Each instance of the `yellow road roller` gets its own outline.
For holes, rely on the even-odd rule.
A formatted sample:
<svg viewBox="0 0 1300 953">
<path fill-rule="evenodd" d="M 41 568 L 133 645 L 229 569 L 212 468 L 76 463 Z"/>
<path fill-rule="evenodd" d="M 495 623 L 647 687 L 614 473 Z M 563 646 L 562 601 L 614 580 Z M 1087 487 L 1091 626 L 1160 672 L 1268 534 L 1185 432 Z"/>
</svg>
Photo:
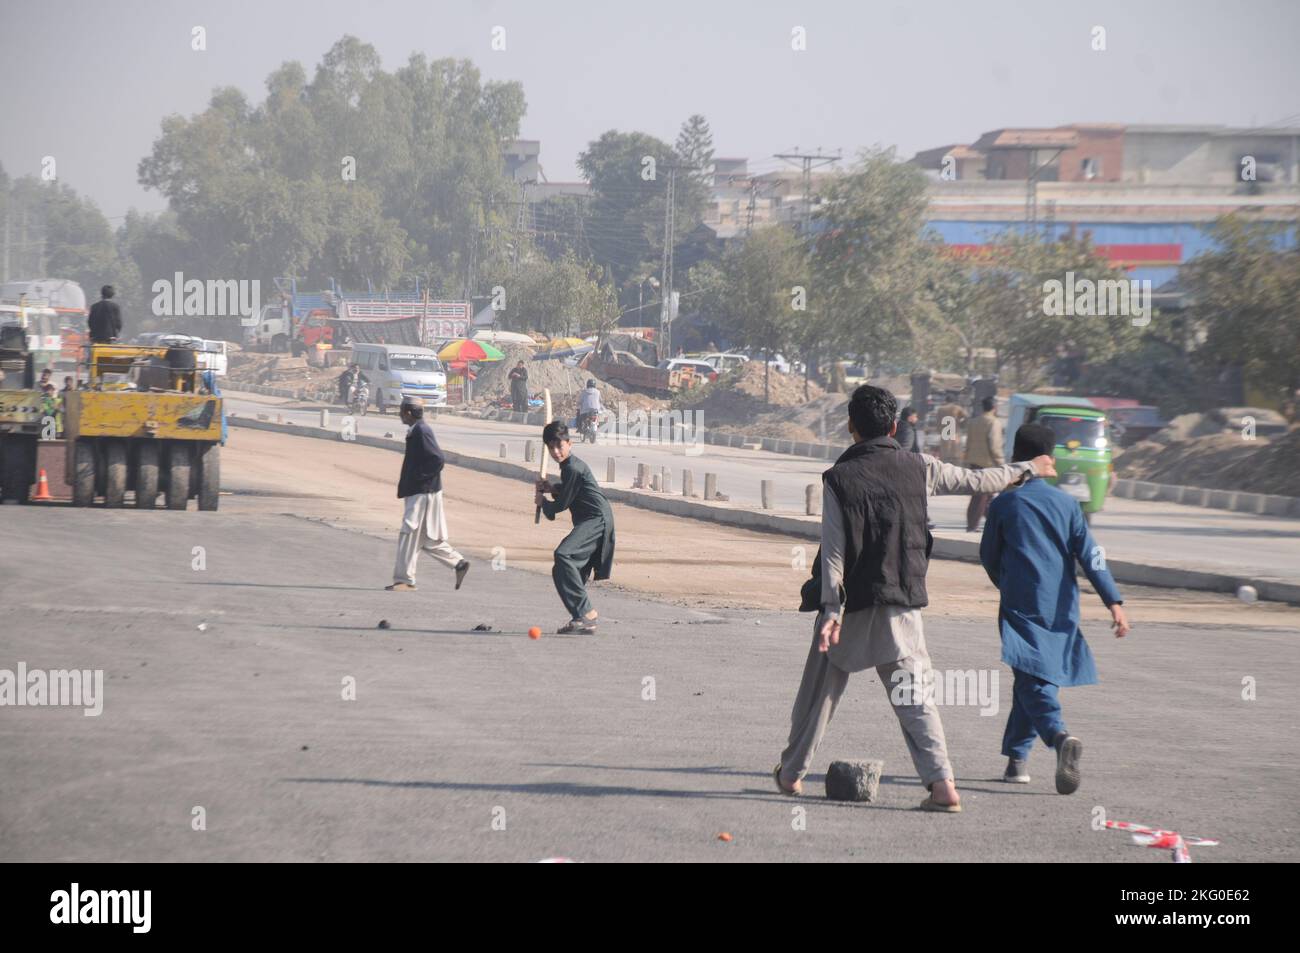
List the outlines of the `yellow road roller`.
<svg viewBox="0 0 1300 953">
<path fill-rule="evenodd" d="M 206 385 L 193 348 L 92 343 L 78 369 L 81 388 L 65 395 L 66 478 L 72 489 L 74 506 L 89 506 L 100 496 L 107 507 L 123 507 L 128 492 L 134 492 L 134 504 L 140 508 L 153 508 L 161 492 L 168 510 L 185 510 L 190 497 L 197 498 L 199 510 L 217 510 L 219 500 L 222 399 Z"/>
</svg>

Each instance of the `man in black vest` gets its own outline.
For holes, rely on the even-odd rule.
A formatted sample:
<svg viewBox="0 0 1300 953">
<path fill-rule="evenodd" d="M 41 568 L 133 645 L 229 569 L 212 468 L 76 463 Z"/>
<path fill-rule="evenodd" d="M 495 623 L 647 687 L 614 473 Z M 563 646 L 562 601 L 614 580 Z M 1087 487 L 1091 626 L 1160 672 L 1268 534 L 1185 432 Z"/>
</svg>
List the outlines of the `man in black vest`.
<svg viewBox="0 0 1300 953">
<path fill-rule="evenodd" d="M 922 627 L 921 609 L 928 604 L 926 577 L 932 541 L 927 525 L 928 495 L 1001 491 L 1030 475 L 1055 476 L 1052 457 L 974 471 L 950 465 L 928 455 L 904 452 L 894 439 L 897 405 L 891 393 L 866 384 L 855 389 L 848 406 L 850 434 L 855 442 L 824 475 L 822 542 L 809 583 L 804 585 L 802 611 L 819 610 L 802 680 L 791 715 L 791 733 L 774 775 L 779 790 L 796 796 L 851 673 L 874 667 L 889 696 L 917 772 L 930 794 L 919 806 L 924 810 L 954 813 L 961 808 L 940 718 L 932 696 L 934 680 Z"/>
</svg>

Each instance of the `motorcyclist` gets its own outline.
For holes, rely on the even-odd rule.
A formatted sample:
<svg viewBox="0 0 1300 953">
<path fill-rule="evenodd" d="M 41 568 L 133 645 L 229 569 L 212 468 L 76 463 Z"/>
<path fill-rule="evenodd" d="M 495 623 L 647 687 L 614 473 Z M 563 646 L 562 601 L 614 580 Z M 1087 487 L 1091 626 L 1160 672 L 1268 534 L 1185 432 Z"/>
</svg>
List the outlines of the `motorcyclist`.
<svg viewBox="0 0 1300 953">
<path fill-rule="evenodd" d="M 595 379 L 589 379 L 586 386 L 580 395 L 577 419 L 578 429 L 580 433 L 588 417 L 597 417 L 603 410 L 599 391 Z"/>
<path fill-rule="evenodd" d="M 349 401 L 352 384 L 357 380 L 359 373 L 358 364 L 354 363 L 349 365 L 340 377 L 338 382 L 340 403 L 346 405 Z"/>
</svg>

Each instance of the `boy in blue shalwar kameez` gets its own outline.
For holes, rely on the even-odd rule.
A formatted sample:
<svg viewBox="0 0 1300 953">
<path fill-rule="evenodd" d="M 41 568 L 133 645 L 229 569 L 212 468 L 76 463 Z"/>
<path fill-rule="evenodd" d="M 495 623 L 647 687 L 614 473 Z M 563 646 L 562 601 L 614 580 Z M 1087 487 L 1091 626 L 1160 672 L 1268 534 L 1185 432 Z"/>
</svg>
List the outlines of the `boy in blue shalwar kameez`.
<svg viewBox="0 0 1300 953">
<path fill-rule="evenodd" d="M 1104 554 L 1092 537 L 1077 501 L 1043 479 L 1032 479 L 1019 488 L 1002 494 L 991 503 L 980 547 L 981 562 L 1001 595 L 999 622 L 1003 660 L 1014 672 L 1013 703 L 1004 734 L 1002 752 L 1009 760 L 1003 781 L 1028 784 L 1027 759 L 1037 736 L 1057 752 L 1056 788 L 1059 794 L 1072 794 L 1079 786 L 1082 743 L 1067 731 L 1061 712 L 1057 688 L 1098 682 L 1093 657 L 1079 627 L 1079 600 L 1074 565 L 1076 559 L 1111 614 L 1117 638 L 1130 631 L 1119 590 L 1105 565 Z M 1053 452 L 1056 441 L 1052 429 L 1038 424 L 1025 424 L 1015 433 L 1014 461 L 1022 461 Z"/>
</svg>

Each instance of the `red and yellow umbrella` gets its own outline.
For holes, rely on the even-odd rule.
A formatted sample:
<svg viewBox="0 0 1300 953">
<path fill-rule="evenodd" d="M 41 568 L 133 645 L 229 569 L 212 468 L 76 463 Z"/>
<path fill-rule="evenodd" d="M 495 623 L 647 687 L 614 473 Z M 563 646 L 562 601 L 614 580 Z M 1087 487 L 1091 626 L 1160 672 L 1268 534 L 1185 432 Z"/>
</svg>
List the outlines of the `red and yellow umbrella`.
<svg viewBox="0 0 1300 953">
<path fill-rule="evenodd" d="M 465 339 L 460 339 L 451 342 L 442 348 L 437 355 L 440 360 L 447 362 L 489 362 L 503 359 L 505 354 L 488 342 Z"/>
</svg>

